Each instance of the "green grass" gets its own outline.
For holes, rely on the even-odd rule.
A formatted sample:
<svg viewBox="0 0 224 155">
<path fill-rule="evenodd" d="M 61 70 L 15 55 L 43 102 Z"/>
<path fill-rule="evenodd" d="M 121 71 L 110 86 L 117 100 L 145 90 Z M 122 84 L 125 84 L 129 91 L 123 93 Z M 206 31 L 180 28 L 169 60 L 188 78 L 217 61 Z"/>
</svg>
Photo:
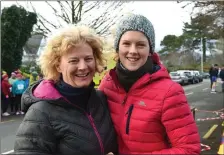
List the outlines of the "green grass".
<svg viewBox="0 0 224 155">
<path fill-rule="evenodd" d="M 97 88 L 99 84 L 101 79 L 104 77 L 106 71 L 103 71 L 101 74 L 97 73 L 95 75 L 93 79 L 94 83 L 96 84 L 96 88 Z M 116 64 L 117 63 L 113 60 L 109 60 L 107 66 L 107 71 L 114 68 Z"/>
<path fill-rule="evenodd" d="M 113 69 L 115 67 L 116 63 L 114 60 L 109 60 L 108 63 L 107 68 L 109 69 Z"/>
</svg>

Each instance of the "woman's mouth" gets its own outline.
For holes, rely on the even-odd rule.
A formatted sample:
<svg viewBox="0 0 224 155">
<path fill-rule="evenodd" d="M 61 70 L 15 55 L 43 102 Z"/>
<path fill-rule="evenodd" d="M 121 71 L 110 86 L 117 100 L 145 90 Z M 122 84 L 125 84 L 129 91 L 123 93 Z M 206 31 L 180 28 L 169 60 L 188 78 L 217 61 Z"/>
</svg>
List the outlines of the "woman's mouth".
<svg viewBox="0 0 224 155">
<path fill-rule="evenodd" d="M 139 60 L 139 58 L 127 57 L 128 60 L 132 62 L 135 62 Z"/>
<path fill-rule="evenodd" d="M 81 77 L 86 77 L 91 73 L 87 73 L 83 74 L 77 74 L 74 76 Z"/>
</svg>

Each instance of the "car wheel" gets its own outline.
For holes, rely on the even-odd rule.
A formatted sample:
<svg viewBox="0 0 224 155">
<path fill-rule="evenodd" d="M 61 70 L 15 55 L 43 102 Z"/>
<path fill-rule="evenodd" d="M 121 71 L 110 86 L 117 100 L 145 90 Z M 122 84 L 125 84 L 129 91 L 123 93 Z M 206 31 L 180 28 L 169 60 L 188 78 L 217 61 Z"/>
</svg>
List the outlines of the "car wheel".
<svg viewBox="0 0 224 155">
<path fill-rule="evenodd" d="M 193 84 L 196 84 L 196 80 L 194 78 L 193 80 Z"/>
</svg>

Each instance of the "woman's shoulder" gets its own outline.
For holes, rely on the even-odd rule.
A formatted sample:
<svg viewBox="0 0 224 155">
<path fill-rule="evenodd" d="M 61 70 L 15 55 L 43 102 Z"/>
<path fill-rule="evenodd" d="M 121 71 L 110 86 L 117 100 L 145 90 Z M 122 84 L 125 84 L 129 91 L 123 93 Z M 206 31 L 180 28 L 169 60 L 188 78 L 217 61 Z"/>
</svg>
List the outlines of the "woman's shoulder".
<svg viewBox="0 0 224 155">
<path fill-rule="evenodd" d="M 28 112 L 30 110 L 34 110 L 39 111 L 43 113 L 47 113 L 45 114 L 49 113 L 50 109 L 52 111 L 54 109 L 54 105 L 45 100 L 42 100 L 32 103 L 28 109 Z"/>
<path fill-rule="evenodd" d="M 105 88 L 111 88 L 112 86 L 115 82 L 116 76 L 115 69 L 112 69 L 106 73 L 104 77 L 103 77 L 99 86 L 100 91 L 101 90 Z"/>
<path fill-rule="evenodd" d="M 97 97 L 101 102 L 99 102 L 103 105 L 106 105 L 107 107 L 107 102 L 108 104 L 107 99 L 107 98 L 103 91 L 99 90 L 100 89 L 95 89 L 95 93 Z"/>
</svg>

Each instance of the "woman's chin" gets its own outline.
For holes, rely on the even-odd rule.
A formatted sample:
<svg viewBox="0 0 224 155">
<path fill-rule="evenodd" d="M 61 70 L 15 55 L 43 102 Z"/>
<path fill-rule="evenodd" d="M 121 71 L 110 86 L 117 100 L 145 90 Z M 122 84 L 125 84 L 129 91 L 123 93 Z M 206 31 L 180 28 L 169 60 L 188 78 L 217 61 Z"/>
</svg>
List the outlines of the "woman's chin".
<svg viewBox="0 0 224 155">
<path fill-rule="evenodd" d="M 81 81 L 76 83 L 77 87 L 82 88 L 83 87 L 87 87 L 91 84 L 92 80 L 90 81 L 86 81 L 88 80 L 84 81 Z"/>
</svg>

